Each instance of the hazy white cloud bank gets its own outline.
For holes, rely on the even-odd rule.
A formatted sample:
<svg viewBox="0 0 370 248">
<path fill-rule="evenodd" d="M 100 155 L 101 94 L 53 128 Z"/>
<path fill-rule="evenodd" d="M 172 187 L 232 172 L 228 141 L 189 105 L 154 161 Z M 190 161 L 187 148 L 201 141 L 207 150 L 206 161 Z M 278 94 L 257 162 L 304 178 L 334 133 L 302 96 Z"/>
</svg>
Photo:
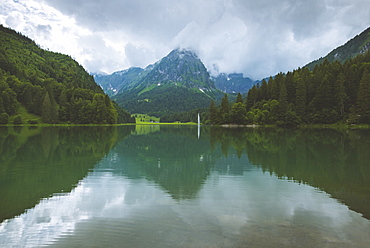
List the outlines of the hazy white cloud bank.
<svg viewBox="0 0 370 248">
<path fill-rule="evenodd" d="M 132 66 L 144 67 L 168 54 L 173 49 L 179 47 L 191 48 L 197 52 L 209 70 L 214 73 L 221 72 L 242 72 L 247 76 L 257 79 L 275 74 L 281 71 L 292 70 L 322 56 L 370 26 L 370 2 L 366 0 L 262 0 L 258 1 L 250 0 L 140 0 L 136 1 L 126 0 L 45 0 L 41 1 L 31 0 L 3 0 L 0 4 L 0 22 L 23 33 L 33 39 L 42 46 L 54 51 L 70 54 L 91 72 L 104 71 L 109 73 Z"/>
</svg>

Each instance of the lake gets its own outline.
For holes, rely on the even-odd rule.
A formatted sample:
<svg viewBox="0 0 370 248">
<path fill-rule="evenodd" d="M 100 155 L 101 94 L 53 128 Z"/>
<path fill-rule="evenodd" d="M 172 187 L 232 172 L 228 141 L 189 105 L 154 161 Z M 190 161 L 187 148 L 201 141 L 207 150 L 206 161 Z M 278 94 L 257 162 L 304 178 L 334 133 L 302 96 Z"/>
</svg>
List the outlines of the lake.
<svg viewBox="0 0 370 248">
<path fill-rule="evenodd" d="M 111 127 L 0 127 L 0 247 L 218 247 L 370 247 L 370 130 L 296 129 L 261 128 L 226 128 L 186 126 L 139 125 Z"/>
</svg>

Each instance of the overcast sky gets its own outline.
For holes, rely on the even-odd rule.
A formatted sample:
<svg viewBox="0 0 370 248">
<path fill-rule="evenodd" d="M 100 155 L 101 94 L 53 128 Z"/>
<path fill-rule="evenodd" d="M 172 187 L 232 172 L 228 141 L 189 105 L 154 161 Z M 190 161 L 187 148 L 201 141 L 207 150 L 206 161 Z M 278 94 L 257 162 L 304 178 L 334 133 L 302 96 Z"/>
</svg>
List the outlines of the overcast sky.
<svg viewBox="0 0 370 248">
<path fill-rule="evenodd" d="M 135 66 L 144 67 L 160 59 L 176 48 L 190 48 L 197 52 L 209 71 L 214 75 L 220 72 L 230 73 L 239 72 L 254 79 L 259 79 L 281 72 L 291 71 L 325 55 L 333 49 L 344 43 L 370 26 L 370 0 L 364 0 L 153 0 L 0 0 L 0 23 L 21 32 L 36 41 L 41 47 L 70 55 L 80 63 L 90 72 L 104 72 L 109 73 Z"/>
</svg>

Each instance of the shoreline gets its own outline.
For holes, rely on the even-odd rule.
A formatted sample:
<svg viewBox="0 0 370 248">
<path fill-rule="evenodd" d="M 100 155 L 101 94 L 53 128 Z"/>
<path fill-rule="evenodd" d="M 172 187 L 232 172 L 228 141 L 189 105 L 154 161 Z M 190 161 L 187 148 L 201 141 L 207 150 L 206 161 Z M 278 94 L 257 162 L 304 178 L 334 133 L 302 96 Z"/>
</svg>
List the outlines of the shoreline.
<svg viewBox="0 0 370 248">
<path fill-rule="evenodd" d="M 246 125 L 234 124 L 210 125 L 201 124 L 201 126 L 219 127 L 228 128 L 274 128 L 293 129 L 318 128 L 323 129 L 327 128 L 334 129 L 370 129 L 370 124 L 349 124 L 351 125 L 343 124 L 307 124 L 299 125 L 295 127 L 282 127 L 272 124 L 268 125 L 250 124 Z M 183 123 L 176 122 L 172 123 L 150 122 L 140 122 L 136 123 L 132 123 L 112 124 L 67 124 L 63 123 L 55 124 L 30 124 L 26 123 L 22 124 L 0 124 L 0 127 L 64 127 L 85 126 L 117 126 L 140 125 L 170 125 L 174 126 L 178 125 L 185 126 L 197 126 L 198 124 L 193 122 Z"/>
</svg>

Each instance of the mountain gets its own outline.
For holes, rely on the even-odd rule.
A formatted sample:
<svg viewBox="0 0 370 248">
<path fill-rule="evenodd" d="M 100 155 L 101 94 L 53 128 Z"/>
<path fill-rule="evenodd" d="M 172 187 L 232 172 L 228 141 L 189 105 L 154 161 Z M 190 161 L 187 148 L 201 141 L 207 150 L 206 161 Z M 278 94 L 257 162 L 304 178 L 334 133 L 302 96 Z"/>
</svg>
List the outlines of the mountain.
<svg viewBox="0 0 370 248">
<path fill-rule="evenodd" d="M 94 78 L 85 71 L 83 67 L 69 56 L 44 50 L 39 47 L 34 41 L 13 30 L 0 25 L 0 124 L 5 124 L 11 121 L 19 123 L 26 121 L 30 123 L 37 123 L 41 121 L 45 123 L 56 123 L 60 122 L 90 124 L 126 122 L 130 119 L 130 115 L 121 109 L 105 95 L 102 89 L 95 83 Z"/>
<path fill-rule="evenodd" d="M 133 67 L 126 70 L 115 72 L 113 74 L 107 75 L 101 74 L 97 74 L 93 75 L 95 80 L 101 87 L 106 94 L 111 97 L 117 94 L 121 91 L 122 91 L 126 90 L 130 88 L 129 85 L 134 81 L 139 79 L 142 74 L 145 70 L 141 68 L 137 67 Z"/>
<path fill-rule="evenodd" d="M 344 45 L 340 46 L 332 51 L 327 55 L 326 56 L 312 62 L 311 62 L 305 66 L 311 70 L 317 65 L 323 63 L 326 59 L 330 62 L 332 62 L 336 60 L 342 63 L 349 59 L 353 58 L 360 54 L 364 54 L 369 50 L 370 46 L 370 26 L 369 28 L 362 32 L 361 34 L 357 35 L 346 43 Z"/>
<path fill-rule="evenodd" d="M 216 88 L 205 66 L 194 52 L 186 49 L 175 49 L 166 56 L 156 63 L 141 71 L 137 69 L 137 76 L 127 80 L 133 70 L 124 71 L 121 76 L 121 81 L 123 85 L 111 90 L 118 92 L 112 97 L 119 105 L 133 113 L 149 113 L 156 116 L 161 116 L 165 114 L 187 111 L 192 109 L 208 107 L 212 99 L 220 99 L 224 93 Z M 102 84 L 103 80 L 98 78 L 97 83 Z M 107 87 L 115 85 L 111 82 Z"/>
<path fill-rule="evenodd" d="M 243 73 L 235 73 L 229 74 L 221 73 L 216 77 L 212 77 L 213 82 L 214 81 L 216 88 L 226 93 L 247 93 L 257 82 L 252 80 L 248 77 L 243 77 Z"/>
</svg>

